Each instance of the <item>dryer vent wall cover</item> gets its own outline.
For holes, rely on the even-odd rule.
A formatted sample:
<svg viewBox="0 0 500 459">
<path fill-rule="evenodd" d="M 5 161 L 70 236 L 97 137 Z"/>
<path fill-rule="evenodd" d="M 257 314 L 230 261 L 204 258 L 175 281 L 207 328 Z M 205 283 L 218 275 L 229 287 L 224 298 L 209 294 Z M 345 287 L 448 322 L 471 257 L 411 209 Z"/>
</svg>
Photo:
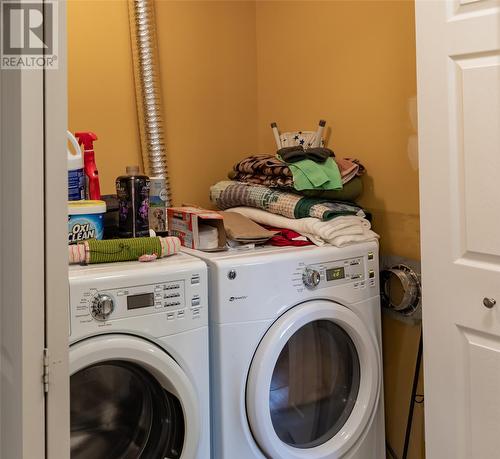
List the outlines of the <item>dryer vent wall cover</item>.
<svg viewBox="0 0 500 459">
<path fill-rule="evenodd" d="M 420 276 L 411 268 L 404 264 L 399 264 L 382 270 L 380 278 L 381 282 L 381 297 L 383 306 L 406 316 L 412 316 L 420 312 L 421 304 L 421 287 Z"/>
</svg>

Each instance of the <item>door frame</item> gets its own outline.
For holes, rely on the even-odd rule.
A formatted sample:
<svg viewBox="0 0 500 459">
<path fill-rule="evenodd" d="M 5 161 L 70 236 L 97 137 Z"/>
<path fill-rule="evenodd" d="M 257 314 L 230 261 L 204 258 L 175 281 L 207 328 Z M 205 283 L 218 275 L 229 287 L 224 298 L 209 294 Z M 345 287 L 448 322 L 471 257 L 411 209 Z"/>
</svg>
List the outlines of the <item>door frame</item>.
<svg viewBox="0 0 500 459">
<path fill-rule="evenodd" d="M 45 197 L 44 201 L 45 225 L 45 347 L 48 351 L 48 361 L 49 384 L 46 399 L 46 459 L 67 459 L 70 455 L 70 415 L 69 374 L 69 297 L 67 239 L 67 147 L 66 132 L 68 124 L 67 114 L 68 108 L 67 85 L 67 57 L 66 0 L 57 0 L 58 6 L 57 24 L 58 54 L 58 70 L 44 70 L 44 119 Z"/>
</svg>

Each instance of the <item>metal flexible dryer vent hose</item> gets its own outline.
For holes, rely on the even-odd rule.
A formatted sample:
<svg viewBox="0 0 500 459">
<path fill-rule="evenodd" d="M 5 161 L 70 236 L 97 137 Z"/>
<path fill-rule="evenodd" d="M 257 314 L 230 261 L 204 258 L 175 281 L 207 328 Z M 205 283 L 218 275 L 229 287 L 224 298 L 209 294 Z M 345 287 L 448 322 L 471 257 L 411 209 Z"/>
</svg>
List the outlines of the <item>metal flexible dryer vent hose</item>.
<svg viewBox="0 0 500 459">
<path fill-rule="evenodd" d="M 129 15 L 137 105 L 143 163 L 145 173 L 151 177 L 160 177 L 164 179 L 167 198 L 166 205 L 171 206 L 171 189 L 169 181 L 165 137 L 164 123 L 161 96 L 161 87 L 158 68 L 158 56 L 154 6 L 153 0 L 129 0 Z"/>
</svg>

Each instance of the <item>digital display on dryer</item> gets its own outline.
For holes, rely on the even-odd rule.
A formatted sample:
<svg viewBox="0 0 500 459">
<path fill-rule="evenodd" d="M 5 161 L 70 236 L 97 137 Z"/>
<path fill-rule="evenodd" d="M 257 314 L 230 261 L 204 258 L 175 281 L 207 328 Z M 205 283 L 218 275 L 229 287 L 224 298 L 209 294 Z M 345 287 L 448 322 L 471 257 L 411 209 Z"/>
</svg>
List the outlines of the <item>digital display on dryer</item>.
<svg viewBox="0 0 500 459">
<path fill-rule="evenodd" d="M 154 293 L 145 293 L 147 294 L 142 294 L 127 296 L 127 309 L 130 310 L 142 308 L 150 307 L 154 306 Z"/>
<path fill-rule="evenodd" d="M 334 268 L 328 269 L 326 271 L 326 277 L 327 281 L 331 281 L 343 279 L 345 278 L 345 271 L 344 267 L 338 267 Z"/>
</svg>

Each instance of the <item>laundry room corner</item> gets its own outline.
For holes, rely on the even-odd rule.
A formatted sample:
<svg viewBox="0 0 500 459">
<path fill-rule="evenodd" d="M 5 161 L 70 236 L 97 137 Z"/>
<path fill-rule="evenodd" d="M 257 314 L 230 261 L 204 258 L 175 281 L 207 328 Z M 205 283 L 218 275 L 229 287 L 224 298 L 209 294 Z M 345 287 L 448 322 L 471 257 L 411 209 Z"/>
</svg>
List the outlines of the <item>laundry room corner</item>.
<svg viewBox="0 0 500 459">
<path fill-rule="evenodd" d="M 307 1 L 229 1 L 215 2 L 193 1 L 155 1 L 161 85 L 166 129 L 167 156 L 174 205 L 193 203 L 211 208 L 207 190 L 212 184 L 223 178 L 243 154 L 268 153 L 274 150 L 273 139 L 269 132 L 269 122 L 276 120 L 287 130 L 309 125 L 320 115 L 329 120 L 326 135 L 327 146 L 340 156 L 360 159 L 369 171 L 363 179 L 365 191 L 359 203 L 372 213 L 374 229 L 381 235 L 381 253 L 419 260 L 419 213 L 416 138 L 416 83 L 414 1 L 311 2 Z M 127 1 L 68 1 L 68 49 L 69 130 L 75 131 L 90 126 L 99 134 L 99 165 L 103 194 L 114 193 L 114 179 L 123 173 L 126 165 L 142 163 L 137 115 Z M 383 315 L 385 402 L 387 439 L 398 454 L 402 452 L 420 327 L 411 327 Z M 416 406 L 408 459 L 424 458 L 423 404 Z M 298 23 L 302 32 L 294 33 Z"/>
<path fill-rule="evenodd" d="M 344 2 L 264 1 L 257 3 L 258 133 L 259 152 L 263 153 L 273 149 L 273 140 L 268 131 L 268 122 L 277 118 L 285 129 L 309 125 L 319 112 L 328 120 L 331 127 L 326 134 L 327 144 L 339 156 L 359 158 L 369 171 L 364 180 L 365 191 L 360 201 L 373 215 L 373 227 L 381 236 L 381 254 L 402 256 L 414 260 L 420 259 L 418 156 L 417 152 L 415 29 L 414 1 L 364 1 Z M 402 454 L 413 376 L 421 328 L 406 325 L 383 314 L 383 337 L 386 431 L 388 441 L 398 454 Z M 408 457 L 414 459 L 424 457 L 423 404 L 416 404 Z M 290 32 L 299 29 L 300 33 Z"/>
</svg>

